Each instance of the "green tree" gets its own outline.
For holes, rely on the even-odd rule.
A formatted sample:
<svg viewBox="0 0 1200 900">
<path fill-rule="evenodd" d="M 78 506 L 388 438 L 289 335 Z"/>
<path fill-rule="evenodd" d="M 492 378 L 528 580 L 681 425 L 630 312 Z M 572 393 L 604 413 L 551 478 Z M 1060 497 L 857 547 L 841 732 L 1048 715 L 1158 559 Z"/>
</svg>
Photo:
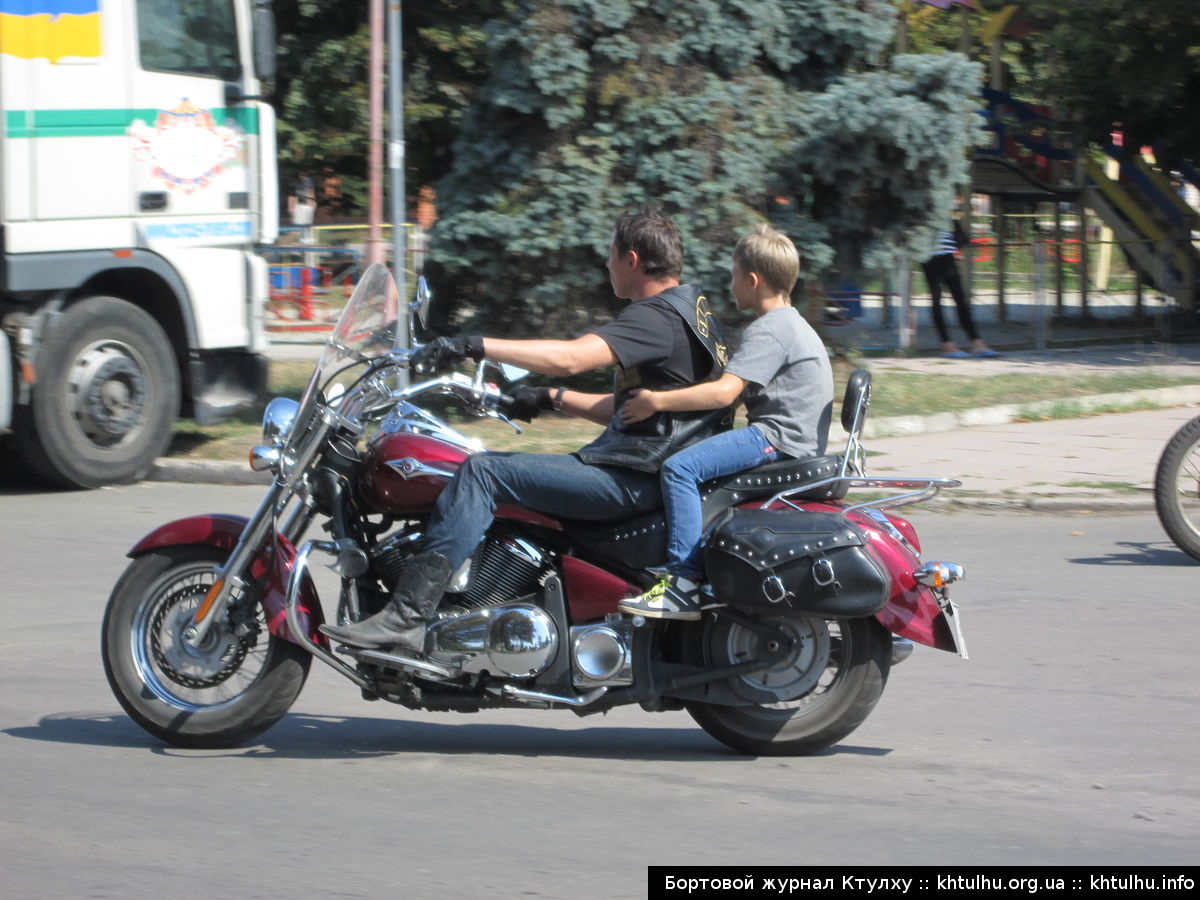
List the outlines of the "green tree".
<svg viewBox="0 0 1200 900">
<path fill-rule="evenodd" d="M 979 68 L 957 55 L 897 58 L 881 69 L 893 36 L 894 8 L 888 0 L 691 0 L 522 0 L 487 26 L 489 65 L 475 102 L 464 117 L 450 172 L 439 185 L 439 215 L 431 249 L 438 282 L 460 303 L 455 326 L 523 333 L 569 333 L 582 321 L 616 309 L 602 264 L 616 214 L 652 202 L 674 215 L 686 239 L 686 276 L 718 301 L 726 297 L 729 252 L 737 238 L 757 221 L 772 219 L 789 233 L 801 249 L 806 275 L 884 265 L 898 252 L 922 255 L 948 213 L 955 184 L 965 177 L 965 151 L 977 138 L 971 99 L 978 88 Z"/>
<path fill-rule="evenodd" d="M 300 172 L 309 171 L 319 177 L 327 168 L 342 179 L 345 215 L 365 214 L 369 113 L 367 74 L 369 43 L 367 0 L 273 0 L 277 21 L 279 62 L 275 98 L 277 112 L 281 183 L 285 193 L 293 187 Z M 483 74 L 485 21 L 504 7 L 488 0 L 443 0 L 432 4 L 403 4 L 405 127 L 410 188 L 430 183 L 448 172 L 451 147 L 461 118 Z"/>
<path fill-rule="evenodd" d="M 1058 115 L 1077 120 L 1086 140 L 1105 144 L 1117 124 L 1125 132 L 1127 146 L 1154 145 L 1161 160 L 1200 159 L 1200 119 L 1195 114 L 1195 100 L 1200 94 L 1200 18 L 1195 0 L 1159 0 L 1153 3 L 1134 3 L 1127 0 L 1042 0 L 1029 4 L 1031 14 L 1044 30 L 1040 41 L 1052 60 L 1038 86 L 1053 102 Z"/>
<path fill-rule="evenodd" d="M 1078 123 L 1084 141 L 1105 144 L 1118 124 L 1126 134 L 1128 146 L 1153 145 L 1164 158 L 1200 159 L 1200 121 L 1193 113 L 1193 100 L 1200 92 L 1200 18 L 1195 0 L 1158 0 L 1152 3 L 1136 3 L 1129 0 L 1023 0 L 1002 41 L 1001 61 L 1013 82 L 1006 87 L 1020 99 L 1051 105 L 1057 118 Z M 920 52 L 940 52 L 957 47 L 961 28 L 958 14 L 918 4 L 909 18 L 911 45 Z M 1011 5 L 1009 0 L 977 0 L 978 11 L 970 14 L 973 58 L 984 61 L 990 50 L 978 40 L 991 16 Z"/>
<path fill-rule="evenodd" d="M 299 175 L 306 171 L 319 178 L 328 168 L 342 179 L 346 209 L 353 212 L 365 204 L 367 114 L 366 63 L 367 56 L 366 1 L 336 3 L 331 0 L 275 0 L 278 64 L 274 98 L 277 116 L 281 193 L 286 194 L 293 190 Z"/>
</svg>

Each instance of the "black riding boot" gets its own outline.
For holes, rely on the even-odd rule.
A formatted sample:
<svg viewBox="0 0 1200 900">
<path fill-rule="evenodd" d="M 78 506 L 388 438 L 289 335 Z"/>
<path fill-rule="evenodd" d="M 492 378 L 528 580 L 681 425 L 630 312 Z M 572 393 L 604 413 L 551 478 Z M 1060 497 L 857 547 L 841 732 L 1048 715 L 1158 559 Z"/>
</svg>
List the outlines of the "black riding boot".
<svg viewBox="0 0 1200 900">
<path fill-rule="evenodd" d="M 426 552 L 414 555 L 407 563 L 389 602 L 381 611 L 363 621 L 341 626 L 320 625 L 320 630 L 335 640 L 354 646 L 374 649 L 391 648 L 418 655 L 423 654 L 427 624 L 444 592 L 451 574 L 449 561 L 438 553 Z"/>
</svg>

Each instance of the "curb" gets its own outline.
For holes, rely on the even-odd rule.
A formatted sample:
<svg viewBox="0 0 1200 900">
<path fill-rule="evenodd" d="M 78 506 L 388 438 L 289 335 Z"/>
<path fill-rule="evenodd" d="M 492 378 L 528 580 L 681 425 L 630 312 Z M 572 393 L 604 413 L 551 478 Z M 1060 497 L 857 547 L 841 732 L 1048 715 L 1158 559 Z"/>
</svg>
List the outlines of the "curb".
<svg viewBox="0 0 1200 900">
<path fill-rule="evenodd" d="M 209 460 L 188 460 L 165 457 L 157 460 L 145 480 L 157 482 L 174 482 L 204 484 L 243 485 L 269 485 L 274 477 L 270 472 L 255 472 L 244 462 Z"/>
<path fill-rule="evenodd" d="M 1002 425 L 1027 419 L 1076 417 L 1092 412 L 1118 412 L 1149 408 L 1170 408 L 1200 404 L 1200 385 L 1180 386 L 988 407 L 923 416 L 900 416 L 868 421 L 865 431 L 866 439 L 913 436 L 948 432 L 981 425 Z M 1096 512 L 1117 513 L 1154 511 L 1155 505 L 1151 495 L 1133 497 L 1121 495 L 1081 495 L 1073 494 L 1018 497 L 1003 495 L 961 497 L 941 496 L 919 504 L 918 508 L 943 511 L 991 511 L 999 513 L 1039 513 L 1084 515 Z M 243 462 L 163 457 L 157 460 L 146 481 L 223 485 L 269 485 L 274 477 L 268 472 L 254 472 Z"/>
<path fill-rule="evenodd" d="M 1155 511 L 1153 496 L 1132 497 L 1097 495 L 1047 495 L 1018 498 L 1007 496 L 975 496 L 959 498 L 942 496 L 917 504 L 915 508 L 946 512 L 965 511 L 1007 513 L 1035 513 L 1084 515 L 1092 513 L 1129 513 Z M 238 486 L 267 486 L 273 478 L 269 472 L 253 472 L 244 463 L 210 460 L 177 460 L 164 458 L 157 461 L 145 481 Z"/>
<path fill-rule="evenodd" d="M 1008 513 L 1038 513 L 1086 515 L 1093 513 L 1131 513 L 1152 512 L 1156 509 L 1153 497 L 1126 497 L 1111 495 L 1047 495 L 1022 498 L 1003 496 L 976 496 L 967 498 L 939 497 L 917 505 L 916 509 L 927 509 L 947 512 L 964 511 Z"/>
</svg>

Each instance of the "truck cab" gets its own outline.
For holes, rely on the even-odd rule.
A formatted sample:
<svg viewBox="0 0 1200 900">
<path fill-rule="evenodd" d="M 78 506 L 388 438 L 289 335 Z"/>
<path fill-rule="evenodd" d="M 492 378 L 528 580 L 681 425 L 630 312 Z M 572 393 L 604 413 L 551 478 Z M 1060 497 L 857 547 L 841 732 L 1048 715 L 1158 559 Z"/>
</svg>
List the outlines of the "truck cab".
<svg viewBox="0 0 1200 900">
<path fill-rule="evenodd" d="M 262 96 L 273 71 L 274 26 L 266 0 L 261 0 L 166 0 L 0 0 L 0 384 L 0 430 L 8 429 L 29 466 L 54 483 L 87 488 L 143 478 L 166 448 L 176 417 L 193 415 L 201 425 L 218 421 L 258 398 L 266 382 L 261 312 L 267 289 L 267 269 L 252 247 L 275 239 L 278 205 L 273 112 Z"/>
</svg>

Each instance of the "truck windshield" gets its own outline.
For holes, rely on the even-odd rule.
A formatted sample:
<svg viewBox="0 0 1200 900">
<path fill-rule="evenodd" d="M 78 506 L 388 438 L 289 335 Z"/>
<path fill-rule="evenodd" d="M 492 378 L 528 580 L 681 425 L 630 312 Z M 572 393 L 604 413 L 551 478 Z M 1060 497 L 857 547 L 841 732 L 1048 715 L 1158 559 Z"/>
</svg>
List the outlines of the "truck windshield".
<svg viewBox="0 0 1200 900">
<path fill-rule="evenodd" d="M 137 0 L 138 36 L 142 68 L 207 76 L 238 82 L 243 74 L 239 58 L 233 0 Z"/>
</svg>

